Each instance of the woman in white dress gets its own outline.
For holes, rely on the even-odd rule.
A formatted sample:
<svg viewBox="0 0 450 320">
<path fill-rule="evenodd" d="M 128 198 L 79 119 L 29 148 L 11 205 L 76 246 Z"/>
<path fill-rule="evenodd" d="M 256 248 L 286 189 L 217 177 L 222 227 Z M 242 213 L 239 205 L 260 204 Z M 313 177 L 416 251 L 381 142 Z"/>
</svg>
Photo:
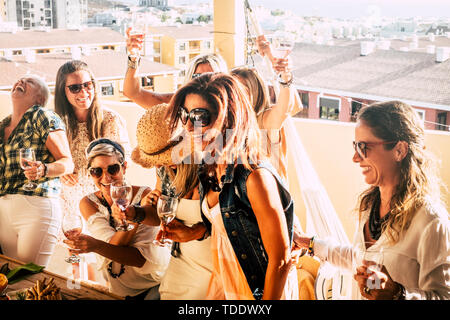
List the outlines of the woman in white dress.
<svg viewBox="0 0 450 320">
<path fill-rule="evenodd" d="M 93 73 L 85 62 L 74 60 L 67 62 L 60 67 L 57 74 L 55 88 L 55 111 L 62 118 L 67 129 L 67 135 L 75 168 L 73 173 L 61 177 L 62 185 L 61 195 L 63 212 L 70 214 L 79 214 L 79 204 L 82 197 L 96 191 L 95 183 L 90 179 L 87 170 L 87 160 L 85 156 L 85 150 L 89 143 L 97 138 L 104 137 L 120 142 L 125 148 L 126 156 L 130 154 L 129 140 L 125 122 L 119 114 L 112 110 L 100 105 L 98 97 L 98 88 Z M 96 280 L 93 271 L 89 266 L 95 264 L 95 255 L 84 255 L 84 259 L 88 264 L 89 280 Z"/>
<path fill-rule="evenodd" d="M 142 200 L 142 206 L 152 204 L 153 211 L 147 211 L 143 223 L 151 225 L 159 225 L 160 221 L 156 214 L 155 206 L 159 195 L 178 195 L 179 201 L 175 219 L 170 223 L 170 227 L 181 229 L 187 232 L 203 234 L 205 229 L 200 213 L 200 206 L 198 188 L 197 166 L 193 164 L 183 164 L 175 165 L 176 159 L 172 155 L 175 151 L 184 148 L 180 140 L 171 143 L 168 123 L 166 123 L 165 116 L 168 107 L 165 103 L 153 107 L 146 112 L 139 122 L 137 129 L 138 146 L 133 152 L 131 158 L 137 163 L 146 168 L 157 166 L 160 182 L 155 190 Z M 180 242 L 175 242 L 172 249 L 172 255 L 168 268 L 160 286 L 161 300 L 198 300 L 205 299 L 212 270 L 210 239 L 206 238 L 200 241 Z M 176 241 L 178 240 L 169 234 L 164 235 Z"/>
<path fill-rule="evenodd" d="M 75 240 L 64 240 L 76 254 L 92 252 L 97 253 L 98 267 L 107 281 L 110 291 L 124 297 L 134 297 L 153 300 L 159 298 L 158 287 L 169 261 L 170 251 L 166 248 L 153 245 L 152 241 L 158 232 L 158 228 L 133 222 L 134 229 L 127 231 L 117 231 L 115 227 L 119 222 L 113 218 L 113 212 L 120 210 L 110 197 L 110 187 L 113 180 L 123 180 L 127 165 L 123 148 L 120 144 L 108 139 L 96 139 L 87 148 L 88 169 L 92 179 L 99 190 L 84 197 L 80 203 L 80 209 L 83 217 L 87 222 L 88 229 L 92 236 L 82 234 Z M 133 191 L 132 204 L 140 204 L 141 198 L 150 192 L 150 188 L 144 187 L 132 186 Z"/>
</svg>

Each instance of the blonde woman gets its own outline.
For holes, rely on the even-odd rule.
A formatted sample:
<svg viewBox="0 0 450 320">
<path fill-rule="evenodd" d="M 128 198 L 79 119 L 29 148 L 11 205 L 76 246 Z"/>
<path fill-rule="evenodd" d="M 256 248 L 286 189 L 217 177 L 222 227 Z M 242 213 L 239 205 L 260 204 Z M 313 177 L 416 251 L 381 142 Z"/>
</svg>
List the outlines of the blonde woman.
<svg viewBox="0 0 450 320">
<path fill-rule="evenodd" d="M 365 181 L 371 187 L 360 195 L 358 210 L 360 222 L 355 237 L 354 247 L 341 247 L 319 239 L 303 238 L 304 247 L 311 245 L 312 252 L 319 257 L 347 270 L 352 270 L 352 262 L 356 255 L 355 247 L 364 244 L 367 252 L 383 250 L 383 266 L 371 276 L 366 263 L 358 267 L 355 277 L 358 288 L 353 293 L 353 299 L 365 298 L 370 299 L 450 299 L 450 230 L 448 214 L 440 198 L 440 183 L 432 157 L 426 150 L 423 124 L 412 107 L 398 100 L 365 106 L 359 113 L 355 133 L 353 161 L 361 167 Z M 376 286 L 371 285 L 374 280 L 380 280 Z"/>
</svg>

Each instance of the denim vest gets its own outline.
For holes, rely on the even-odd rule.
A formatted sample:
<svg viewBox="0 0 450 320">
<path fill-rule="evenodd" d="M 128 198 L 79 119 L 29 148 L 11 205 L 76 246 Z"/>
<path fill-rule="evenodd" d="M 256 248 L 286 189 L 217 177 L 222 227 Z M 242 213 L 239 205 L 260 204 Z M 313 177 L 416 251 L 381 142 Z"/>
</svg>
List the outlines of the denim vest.
<svg viewBox="0 0 450 320">
<path fill-rule="evenodd" d="M 268 257 L 265 251 L 255 215 L 250 204 L 247 194 L 246 183 L 248 177 L 252 171 L 248 170 L 241 163 L 235 167 L 232 165 L 228 165 L 225 175 L 221 178 L 223 185 L 219 195 L 219 201 L 222 218 L 229 239 L 254 297 L 258 300 L 262 298 L 268 261 Z M 289 236 L 290 246 L 292 242 L 293 218 L 294 210 L 293 201 L 283 181 L 269 162 L 262 162 L 256 167 L 268 169 L 276 179 L 279 193 L 287 223 Z M 199 190 L 201 204 L 203 202 L 208 186 L 200 179 Z M 203 221 L 210 232 L 211 224 L 207 218 L 202 214 Z"/>
</svg>

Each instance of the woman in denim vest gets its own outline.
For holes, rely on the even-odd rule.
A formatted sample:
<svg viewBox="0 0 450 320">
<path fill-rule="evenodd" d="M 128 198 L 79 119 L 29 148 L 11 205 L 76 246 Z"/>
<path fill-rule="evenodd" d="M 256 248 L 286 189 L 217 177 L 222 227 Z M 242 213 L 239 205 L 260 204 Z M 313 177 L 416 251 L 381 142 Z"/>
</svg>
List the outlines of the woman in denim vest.
<svg viewBox="0 0 450 320">
<path fill-rule="evenodd" d="M 169 113 L 172 130 L 177 126 L 179 119 L 196 144 L 196 150 L 202 150 L 201 155 L 203 163 L 199 172 L 200 184 L 199 188 L 202 216 L 206 226 L 204 238 L 210 235 L 214 269 L 208 292 L 207 299 L 296 299 L 298 295 L 296 271 L 290 256 L 292 239 L 293 201 L 279 176 L 266 159 L 260 143 L 260 133 L 254 113 L 242 85 L 231 76 L 221 73 L 207 73 L 193 80 L 178 90 L 171 102 Z M 185 240 L 196 240 L 191 238 L 186 234 Z"/>
</svg>

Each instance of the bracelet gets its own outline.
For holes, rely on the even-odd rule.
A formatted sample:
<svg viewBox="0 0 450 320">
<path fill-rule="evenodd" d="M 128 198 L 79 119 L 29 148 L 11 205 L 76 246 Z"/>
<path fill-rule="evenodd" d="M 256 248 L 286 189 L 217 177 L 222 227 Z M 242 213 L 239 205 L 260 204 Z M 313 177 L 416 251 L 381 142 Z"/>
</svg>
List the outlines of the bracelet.
<svg viewBox="0 0 450 320">
<path fill-rule="evenodd" d="M 404 286 L 399 283 L 396 284 L 400 287 L 399 288 L 398 292 L 393 295 L 392 299 L 395 300 L 405 300 L 406 295 L 406 291 L 404 287 Z"/>
<path fill-rule="evenodd" d="M 310 256 L 314 256 L 314 235 L 310 240 L 308 248 L 308 253 Z"/>
<path fill-rule="evenodd" d="M 133 61 L 129 55 L 128 58 L 128 68 L 135 69 L 137 69 L 139 67 L 140 63 L 141 57 L 138 58 L 134 60 Z"/>
<path fill-rule="evenodd" d="M 287 81 L 285 82 L 281 79 L 281 75 L 278 80 L 279 84 L 283 87 L 288 88 L 290 87 L 292 83 L 294 78 L 293 74 L 291 74 L 291 78 Z"/>
<path fill-rule="evenodd" d="M 42 177 L 40 178 L 42 178 L 46 177 L 48 172 L 48 168 L 46 164 L 44 163 L 41 164 L 44 166 L 43 173 Z"/>
<path fill-rule="evenodd" d="M 146 212 L 145 211 L 142 207 L 138 205 L 135 205 L 133 206 L 135 210 L 135 215 L 134 219 L 130 220 L 134 223 L 141 224 L 143 220 L 144 220 L 146 216 Z"/>
</svg>

